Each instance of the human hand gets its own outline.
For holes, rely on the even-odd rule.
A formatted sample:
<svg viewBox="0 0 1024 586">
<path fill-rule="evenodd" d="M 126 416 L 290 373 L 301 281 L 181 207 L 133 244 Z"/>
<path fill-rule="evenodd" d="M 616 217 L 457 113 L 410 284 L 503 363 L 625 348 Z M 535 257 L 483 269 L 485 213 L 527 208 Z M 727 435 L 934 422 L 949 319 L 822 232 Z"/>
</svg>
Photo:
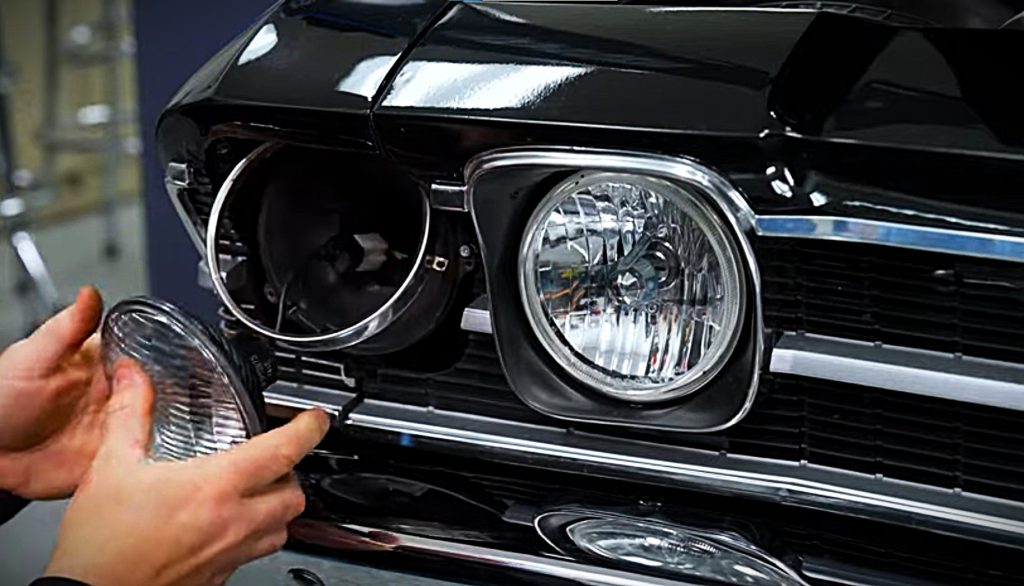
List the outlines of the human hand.
<svg viewBox="0 0 1024 586">
<path fill-rule="evenodd" d="M 80 290 L 74 303 L 45 323 L 27 338 L 11 345 L 0 356 L 0 488 L 29 499 L 62 498 L 73 492 L 91 463 L 101 438 L 103 413 L 109 394 L 101 366 L 99 340 L 95 334 L 102 312 L 102 300 L 96 288 L 86 287 Z"/>
<path fill-rule="evenodd" d="M 116 366 L 104 440 L 94 462 L 66 511 L 46 576 L 70 578 L 98 586 L 146 585 L 151 586 L 213 585 L 223 583 L 238 566 L 281 549 L 287 538 L 287 523 L 303 512 L 305 497 L 290 471 L 324 437 L 330 421 L 323 411 L 306 411 L 284 426 L 261 435 L 226 452 L 182 462 L 155 462 L 147 460 L 152 416 L 153 391 L 147 377 L 135 363 L 123 358 Z"/>
</svg>

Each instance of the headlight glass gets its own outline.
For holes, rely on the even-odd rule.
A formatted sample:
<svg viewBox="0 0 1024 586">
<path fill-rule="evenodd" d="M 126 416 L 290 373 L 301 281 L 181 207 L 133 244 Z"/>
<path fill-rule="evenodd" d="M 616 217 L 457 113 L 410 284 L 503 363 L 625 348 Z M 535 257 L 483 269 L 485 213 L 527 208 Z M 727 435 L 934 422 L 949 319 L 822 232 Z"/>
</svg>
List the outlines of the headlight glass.
<svg viewBox="0 0 1024 586">
<path fill-rule="evenodd" d="M 133 358 L 149 376 L 155 390 L 150 457 L 155 460 L 186 460 L 196 456 L 215 453 L 243 443 L 260 430 L 260 375 L 246 371 L 254 362 L 240 363 L 234 350 L 217 334 L 173 305 L 151 298 L 134 298 L 115 305 L 105 319 L 102 334 L 102 349 L 104 364 L 109 376 L 121 356 Z"/>
<path fill-rule="evenodd" d="M 706 580 L 718 584 L 739 584 L 751 586 L 796 586 L 805 584 L 793 572 L 745 541 L 724 533 L 712 534 L 671 526 L 630 519 L 596 518 L 580 521 L 567 527 L 565 531 L 573 543 L 583 551 L 598 558 L 622 564 L 638 565 L 665 573 Z"/>
<path fill-rule="evenodd" d="M 693 392 L 719 372 L 735 346 L 743 316 L 744 290 L 737 248 L 720 219 L 700 197 L 677 184 L 651 177 L 613 173 L 584 173 L 566 180 L 544 198 L 528 223 L 520 255 L 520 288 L 529 321 L 548 352 L 571 374 L 598 391 L 623 400 L 642 403 L 672 399 Z"/>
</svg>

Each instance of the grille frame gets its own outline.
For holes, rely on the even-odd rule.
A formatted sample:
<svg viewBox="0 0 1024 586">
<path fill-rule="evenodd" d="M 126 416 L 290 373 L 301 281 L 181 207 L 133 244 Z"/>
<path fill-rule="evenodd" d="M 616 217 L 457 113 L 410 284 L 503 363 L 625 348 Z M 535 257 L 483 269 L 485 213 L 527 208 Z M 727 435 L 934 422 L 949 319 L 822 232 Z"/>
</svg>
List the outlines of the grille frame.
<svg viewBox="0 0 1024 586">
<path fill-rule="evenodd" d="M 742 455 L 725 455 L 720 434 L 690 435 L 677 445 L 668 445 L 650 433 L 628 431 L 623 439 L 607 437 L 620 431 L 561 422 L 532 411 L 522 402 L 517 404 L 536 419 L 527 423 L 499 421 L 494 417 L 457 411 L 457 393 L 447 397 L 448 404 L 438 407 L 439 392 L 430 391 L 416 401 L 410 396 L 389 398 L 369 392 L 366 402 L 354 407 L 344 429 L 352 433 L 386 434 L 399 443 L 412 436 L 417 446 L 445 451 L 468 449 L 517 461 L 547 461 L 550 469 L 574 469 L 584 473 L 637 476 L 648 481 L 686 482 L 697 488 L 884 519 L 998 543 L 1019 545 L 1024 532 L 1024 503 L 935 488 L 925 484 L 888 479 L 797 461 Z M 474 426 L 510 423 L 512 429 L 506 437 L 472 431 Z M 642 448 L 647 456 L 641 462 L 662 468 L 654 471 L 627 461 L 623 453 Z M 750 481 L 750 474 L 771 480 L 765 485 Z M 599 466 L 586 459 L 596 452 L 603 460 Z M 301 383 L 282 395 L 303 392 Z M 682 463 L 669 458 L 668 454 L 681 454 Z M 546 437 L 523 445 L 523 439 Z M 431 384 L 443 382 L 433 374 Z"/>
</svg>

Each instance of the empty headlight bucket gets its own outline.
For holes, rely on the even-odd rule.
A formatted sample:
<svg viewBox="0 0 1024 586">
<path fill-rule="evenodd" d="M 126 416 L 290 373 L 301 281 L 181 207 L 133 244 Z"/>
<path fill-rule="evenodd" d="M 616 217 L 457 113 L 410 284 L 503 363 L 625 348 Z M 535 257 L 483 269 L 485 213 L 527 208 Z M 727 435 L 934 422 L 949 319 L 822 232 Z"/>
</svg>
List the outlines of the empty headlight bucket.
<svg viewBox="0 0 1024 586">
<path fill-rule="evenodd" d="M 559 184 L 542 199 L 528 221 L 520 251 L 520 292 L 528 320 L 543 347 L 567 373 L 604 395 L 633 403 L 653 403 L 682 397 L 702 387 L 721 370 L 735 348 L 743 322 L 746 295 L 739 251 L 724 223 L 700 195 L 665 179 L 627 173 L 579 172 Z"/>
<path fill-rule="evenodd" d="M 430 332 L 447 308 L 458 281 L 457 247 L 448 225 L 434 217 L 422 186 L 394 164 L 375 155 L 289 145 L 264 144 L 243 159 L 225 180 L 213 204 L 206 236 L 207 263 L 214 289 L 234 318 L 252 330 L 298 350 L 331 350 L 344 348 L 351 352 L 381 353 L 403 349 Z M 233 254 L 241 259 L 231 269 L 224 261 Z M 242 251 L 224 255 L 225 241 L 228 249 Z M 231 270 L 241 273 L 236 279 L 227 274 Z"/>
</svg>

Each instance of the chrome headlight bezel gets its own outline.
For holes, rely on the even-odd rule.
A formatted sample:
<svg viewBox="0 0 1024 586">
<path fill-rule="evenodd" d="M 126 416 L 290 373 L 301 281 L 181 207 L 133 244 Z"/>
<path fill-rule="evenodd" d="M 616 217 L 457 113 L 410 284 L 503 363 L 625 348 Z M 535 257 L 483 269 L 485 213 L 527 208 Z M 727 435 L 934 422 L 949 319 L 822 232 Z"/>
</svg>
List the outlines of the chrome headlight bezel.
<svg viewBox="0 0 1024 586">
<path fill-rule="evenodd" d="M 519 251 L 519 292 L 530 326 L 545 349 L 560 366 L 589 387 L 607 396 L 632 403 L 656 403 L 680 398 L 698 390 L 721 371 L 735 349 L 743 324 L 746 308 L 746 289 L 740 251 L 722 219 L 700 195 L 672 181 L 638 173 L 585 171 L 571 175 L 547 193 L 534 210 L 525 228 Z M 726 295 L 729 299 L 720 332 L 695 367 L 667 382 L 648 384 L 634 377 L 617 377 L 592 364 L 577 353 L 552 324 L 538 297 L 537 264 L 537 251 L 544 233 L 543 227 L 554 210 L 566 200 L 587 189 L 602 184 L 625 184 L 632 185 L 672 201 L 692 221 L 708 240 L 720 265 Z"/>
<path fill-rule="evenodd" d="M 744 197 L 724 177 L 696 160 L 649 153 L 578 148 L 529 146 L 494 150 L 476 156 L 464 168 L 469 207 L 480 243 L 481 258 L 487 282 L 492 329 L 507 380 L 522 402 L 544 414 L 561 420 L 685 432 L 712 432 L 732 426 L 748 413 L 755 398 L 764 356 L 764 338 L 760 299 L 760 280 L 751 240 L 754 215 Z M 519 256 L 524 230 L 536 206 L 551 189 L 567 177 L 587 170 L 642 175 L 673 182 L 698 195 L 716 212 L 738 247 L 746 294 L 743 322 L 733 352 L 718 374 L 710 378 L 704 387 L 672 400 L 643 404 L 614 399 L 593 390 L 559 365 L 542 344 L 528 322 L 519 287 Z"/>
</svg>

